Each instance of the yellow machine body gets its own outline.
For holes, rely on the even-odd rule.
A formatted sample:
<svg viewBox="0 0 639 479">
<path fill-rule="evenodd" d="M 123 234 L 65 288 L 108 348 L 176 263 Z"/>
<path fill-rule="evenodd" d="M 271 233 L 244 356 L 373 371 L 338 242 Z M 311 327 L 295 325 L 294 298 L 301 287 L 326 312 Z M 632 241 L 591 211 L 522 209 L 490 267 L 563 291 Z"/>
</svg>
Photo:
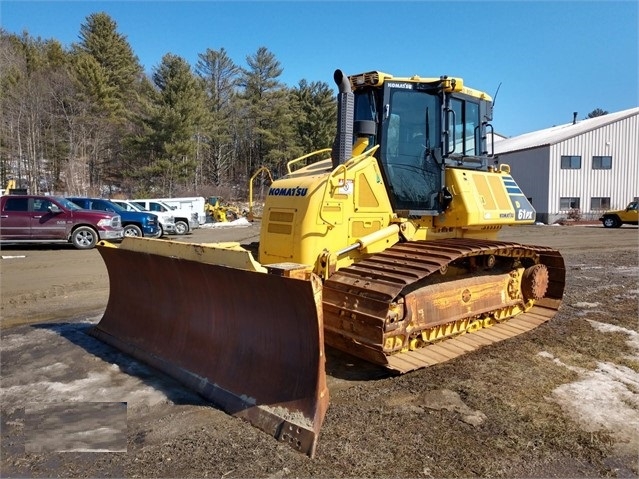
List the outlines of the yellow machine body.
<svg viewBox="0 0 639 479">
<path fill-rule="evenodd" d="M 214 222 L 222 222 L 233 221 L 237 219 L 241 216 L 240 210 L 232 206 L 223 204 L 222 198 L 218 197 L 207 197 L 204 208 L 206 215 Z"/>
<path fill-rule="evenodd" d="M 516 219 L 519 224 L 533 224 L 534 211 L 520 209 L 527 200 L 511 176 L 507 165 L 487 171 L 473 171 L 450 168 L 446 170 L 446 185 L 450 188 L 453 197 L 449 207 L 443 215 L 414 218 L 400 217 L 393 211 L 377 161 L 373 155 L 362 153 L 333 170 L 330 157 L 304 167 L 273 183 L 266 199 L 261 229 L 259 257 L 262 264 L 291 262 L 309 265 L 316 274 L 326 278 L 329 273 L 322 262 L 323 252 L 334 253 L 355 244 L 361 246 L 339 257 L 333 271 L 349 265 L 366 255 L 382 251 L 400 241 L 400 235 L 410 241 L 457 238 L 496 239 L 501 226 L 514 224 Z"/>
</svg>

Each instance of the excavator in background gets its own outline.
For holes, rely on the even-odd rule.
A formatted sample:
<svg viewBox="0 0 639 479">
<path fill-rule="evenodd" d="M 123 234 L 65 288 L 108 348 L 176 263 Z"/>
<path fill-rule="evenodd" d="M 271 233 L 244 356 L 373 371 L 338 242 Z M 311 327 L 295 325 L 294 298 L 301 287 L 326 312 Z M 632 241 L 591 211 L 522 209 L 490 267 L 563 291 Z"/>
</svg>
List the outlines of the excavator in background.
<svg viewBox="0 0 639 479">
<path fill-rule="evenodd" d="M 102 242 L 98 247 L 110 275 L 110 295 L 106 311 L 92 334 L 180 380 L 229 413 L 242 418 L 312 458 L 329 401 L 325 369 L 325 344 L 402 374 L 444 361 L 533 329 L 553 317 L 561 304 L 565 282 L 565 266 L 558 250 L 497 240 L 502 226 L 534 224 L 536 212 L 511 175 L 509 166 L 498 162 L 486 149 L 486 136 L 492 133 L 492 99 L 486 94 L 466 86 L 461 78 L 396 77 L 378 71 L 346 76 L 338 69 L 333 76 L 339 89 L 337 133 L 333 148 L 313 152 L 287 163 L 287 174 L 272 182 L 265 201 L 258 246 L 237 243 L 197 244 L 126 237 L 119 247 Z M 155 300 L 139 303 L 140 293 Z"/>
</svg>

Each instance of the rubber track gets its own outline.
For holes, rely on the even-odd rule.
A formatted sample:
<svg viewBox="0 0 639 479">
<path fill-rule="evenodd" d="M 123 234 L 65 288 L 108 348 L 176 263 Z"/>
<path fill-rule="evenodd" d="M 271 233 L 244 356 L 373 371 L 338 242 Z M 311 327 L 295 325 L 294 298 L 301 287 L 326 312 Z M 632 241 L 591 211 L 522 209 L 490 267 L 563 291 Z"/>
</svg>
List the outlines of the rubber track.
<svg viewBox="0 0 639 479">
<path fill-rule="evenodd" d="M 443 362 L 486 345 L 512 337 L 535 328 L 555 315 L 560 305 L 565 283 L 565 265 L 560 253 L 552 248 L 508 242 L 465 239 L 445 239 L 441 240 L 399 243 L 388 249 L 338 271 L 325 281 L 323 291 L 325 338 L 329 345 L 402 373 Z M 383 329 L 388 308 L 407 288 L 459 259 L 482 255 L 490 255 L 510 257 L 528 257 L 548 268 L 550 281 L 546 297 L 538 302 L 528 311 L 506 321 L 473 333 L 466 333 L 434 343 L 418 350 L 390 355 L 383 354 L 382 344 Z M 351 331 L 343 331 L 342 326 L 344 318 L 351 318 L 359 325 Z"/>
</svg>

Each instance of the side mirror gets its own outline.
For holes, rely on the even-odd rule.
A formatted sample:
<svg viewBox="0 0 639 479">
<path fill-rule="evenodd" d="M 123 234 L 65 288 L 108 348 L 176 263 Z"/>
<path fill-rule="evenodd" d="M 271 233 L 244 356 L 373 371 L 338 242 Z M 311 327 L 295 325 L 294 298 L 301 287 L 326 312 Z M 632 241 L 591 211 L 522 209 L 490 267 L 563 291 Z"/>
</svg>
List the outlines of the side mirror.
<svg viewBox="0 0 639 479">
<path fill-rule="evenodd" d="M 54 214 L 62 212 L 61 211 L 61 210 L 57 205 L 53 204 L 51 204 L 48 208 L 48 210 L 49 212 Z"/>
</svg>

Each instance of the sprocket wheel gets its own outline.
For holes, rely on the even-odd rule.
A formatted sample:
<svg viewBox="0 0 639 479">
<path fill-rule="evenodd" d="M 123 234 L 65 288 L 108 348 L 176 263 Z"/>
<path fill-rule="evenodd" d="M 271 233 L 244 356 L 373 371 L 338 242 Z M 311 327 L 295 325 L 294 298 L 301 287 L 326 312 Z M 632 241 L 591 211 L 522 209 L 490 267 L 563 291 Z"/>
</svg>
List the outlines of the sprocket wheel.
<svg viewBox="0 0 639 479">
<path fill-rule="evenodd" d="M 525 300 L 538 300 L 543 298 L 547 291 L 549 283 L 549 273 L 547 267 L 542 264 L 537 264 L 526 269 L 523 274 L 521 284 L 521 289 Z"/>
</svg>

